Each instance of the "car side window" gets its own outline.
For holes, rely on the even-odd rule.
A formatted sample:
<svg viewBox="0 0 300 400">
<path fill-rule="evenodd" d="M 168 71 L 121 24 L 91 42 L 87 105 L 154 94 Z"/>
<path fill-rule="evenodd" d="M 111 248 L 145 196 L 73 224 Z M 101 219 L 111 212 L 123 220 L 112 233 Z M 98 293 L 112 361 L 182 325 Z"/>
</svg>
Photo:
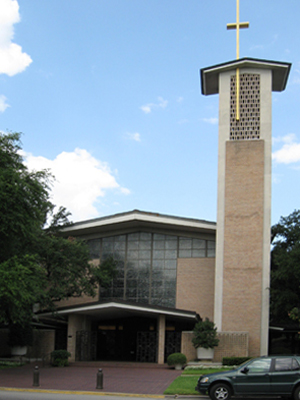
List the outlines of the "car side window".
<svg viewBox="0 0 300 400">
<path fill-rule="evenodd" d="M 299 369 L 299 365 L 295 358 L 279 358 L 275 360 L 275 372 L 290 371 L 300 370 Z"/>
<path fill-rule="evenodd" d="M 269 372 L 271 364 L 271 360 L 270 358 L 266 358 L 264 359 L 259 359 L 255 360 L 251 363 L 247 365 L 248 370 L 248 374 L 262 373 L 266 373 Z"/>
<path fill-rule="evenodd" d="M 292 364 L 292 369 L 293 371 L 298 370 L 300 369 L 300 367 L 298 361 L 295 359 L 293 359 Z"/>
</svg>

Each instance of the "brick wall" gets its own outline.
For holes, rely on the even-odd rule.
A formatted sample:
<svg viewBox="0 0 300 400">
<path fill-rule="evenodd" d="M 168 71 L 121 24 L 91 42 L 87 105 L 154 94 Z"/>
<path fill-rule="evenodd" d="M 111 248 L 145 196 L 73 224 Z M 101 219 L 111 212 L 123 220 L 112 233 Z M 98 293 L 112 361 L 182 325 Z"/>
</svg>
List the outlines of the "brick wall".
<svg viewBox="0 0 300 400">
<path fill-rule="evenodd" d="M 89 317 L 88 316 L 80 315 L 70 314 L 68 320 L 68 330 L 67 349 L 71 354 L 69 361 L 72 361 L 71 362 L 75 361 L 76 351 L 76 332 L 82 330 L 90 331 L 91 329 L 91 321 Z"/>
<path fill-rule="evenodd" d="M 70 307 L 76 305 L 86 304 L 96 302 L 98 299 L 98 297 L 93 297 L 85 295 L 84 295 L 80 297 L 72 297 L 66 300 L 62 300 L 58 302 L 56 302 L 56 307 L 57 305 L 58 309 L 64 307 Z"/>
<path fill-rule="evenodd" d="M 249 343 L 248 338 L 248 332 L 219 332 L 218 337 L 220 341 L 218 346 L 214 350 L 214 362 L 222 362 L 223 357 L 248 357 L 248 347 Z M 186 355 L 188 362 L 193 361 L 197 359 L 197 354 L 196 350 L 192 344 L 193 332 L 182 332 L 181 352 Z"/>
<path fill-rule="evenodd" d="M 247 332 L 221 332 L 217 334 L 220 341 L 219 340 L 219 345 L 215 348 L 214 355 L 214 362 L 222 362 L 223 357 L 248 357 L 249 336 Z"/>
<path fill-rule="evenodd" d="M 222 319 L 222 331 L 249 331 L 249 340 L 250 356 L 260 355 L 260 343 L 262 295 L 263 242 L 264 202 L 264 141 L 260 140 L 250 141 L 231 141 L 226 143 L 225 207 L 224 236 L 223 302 Z"/>
<path fill-rule="evenodd" d="M 185 354 L 188 362 L 190 361 L 194 361 L 197 359 L 197 355 L 196 350 L 192 344 L 193 332 L 184 331 L 183 333 L 182 331 L 181 344 L 181 353 Z"/>
<path fill-rule="evenodd" d="M 33 346 L 28 347 L 28 349 L 26 357 L 30 359 L 43 359 L 47 362 L 50 362 L 50 354 L 55 348 L 55 330 L 34 330 L 34 337 Z"/>
<path fill-rule="evenodd" d="M 41 359 L 45 358 L 48 363 L 50 359 L 50 353 L 54 350 L 55 342 L 55 330 L 39 330 L 35 329 L 33 333 L 33 346 L 28 346 L 27 351 L 25 358 L 34 359 Z M 7 345 L 8 335 L 8 329 L 0 329 L 0 357 L 10 357 L 11 353 L 11 348 Z"/>
<path fill-rule="evenodd" d="M 176 303 L 176 308 L 196 311 L 203 318 L 207 317 L 212 320 L 213 319 L 214 303 L 214 290 L 215 268 L 215 258 L 182 258 L 177 260 L 177 280 Z"/>
</svg>

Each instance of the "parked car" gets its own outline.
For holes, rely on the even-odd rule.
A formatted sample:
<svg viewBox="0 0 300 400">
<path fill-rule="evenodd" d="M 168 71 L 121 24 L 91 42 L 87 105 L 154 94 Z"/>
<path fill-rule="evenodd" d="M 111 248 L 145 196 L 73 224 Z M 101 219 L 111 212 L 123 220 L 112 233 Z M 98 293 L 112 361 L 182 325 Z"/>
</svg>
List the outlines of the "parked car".
<svg viewBox="0 0 300 400">
<path fill-rule="evenodd" d="M 235 369 L 228 371 L 203 375 L 199 377 L 197 385 L 195 389 L 202 394 L 208 394 L 212 400 L 229 400 L 232 395 L 236 395 L 241 396 L 245 395 L 250 396 L 262 395 L 292 397 L 296 400 L 300 400 L 300 356 L 264 356 L 247 361 Z"/>
</svg>

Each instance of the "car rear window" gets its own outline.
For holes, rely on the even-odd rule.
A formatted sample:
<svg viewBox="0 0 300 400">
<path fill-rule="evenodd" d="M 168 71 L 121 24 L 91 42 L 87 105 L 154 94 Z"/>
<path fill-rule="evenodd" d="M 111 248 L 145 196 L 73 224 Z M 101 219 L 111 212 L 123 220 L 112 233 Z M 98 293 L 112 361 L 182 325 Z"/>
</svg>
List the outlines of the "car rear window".
<svg viewBox="0 0 300 400">
<path fill-rule="evenodd" d="M 286 371 L 292 371 L 299 370 L 299 365 L 295 358 L 279 358 L 275 360 L 275 372 Z"/>
</svg>

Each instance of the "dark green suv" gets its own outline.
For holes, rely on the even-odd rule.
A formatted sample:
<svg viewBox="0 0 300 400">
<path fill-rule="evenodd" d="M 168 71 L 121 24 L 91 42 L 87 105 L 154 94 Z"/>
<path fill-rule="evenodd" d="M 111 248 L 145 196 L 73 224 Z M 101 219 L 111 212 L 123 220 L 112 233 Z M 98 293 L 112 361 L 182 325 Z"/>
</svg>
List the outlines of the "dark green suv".
<svg viewBox="0 0 300 400">
<path fill-rule="evenodd" d="M 229 400 L 232 395 L 244 396 L 242 395 L 253 396 L 260 395 L 292 397 L 293 395 L 294 400 L 300 400 L 300 356 L 264 356 L 247 361 L 237 368 L 230 371 L 209 374 L 200 376 L 197 385 L 195 389 L 203 394 L 208 394 L 212 400 Z"/>
</svg>

